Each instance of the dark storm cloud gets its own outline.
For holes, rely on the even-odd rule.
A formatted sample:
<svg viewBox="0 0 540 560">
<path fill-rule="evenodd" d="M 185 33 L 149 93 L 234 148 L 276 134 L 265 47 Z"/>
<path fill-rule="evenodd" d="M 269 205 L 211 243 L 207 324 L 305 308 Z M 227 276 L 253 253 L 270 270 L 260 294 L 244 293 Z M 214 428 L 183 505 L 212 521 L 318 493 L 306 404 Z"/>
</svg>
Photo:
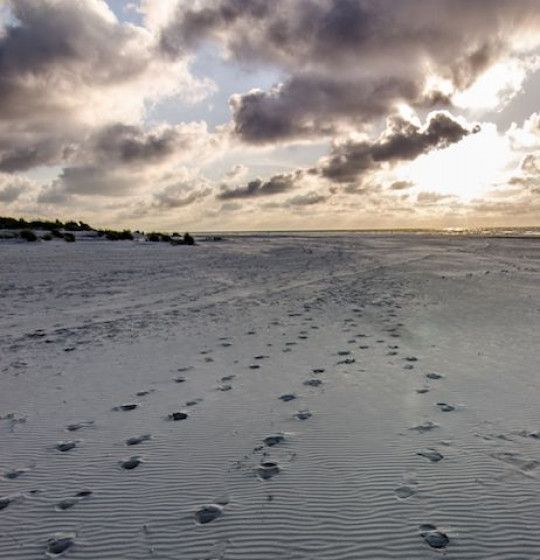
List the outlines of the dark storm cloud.
<svg viewBox="0 0 540 560">
<path fill-rule="evenodd" d="M 258 179 L 248 182 L 246 186 L 229 189 L 225 189 L 216 196 L 221 200 L 242 199 L 267 196 L 285 193 L 293 189 L 299 178 L 299 172 L 292 174 L 282 174 L 276 175 L 265 181 Z"/>
<path fill-rule="evenodd" d="M 234 96 L 231 100 L 235 132 L 246 142 L 259 143 L 330 134 L 344 122 L 358 126 L 389 113 L 396 102 L 402 101 L 420 108 L 449 105 L 449 95 L 433 87 L 426 89 L 426 75 L 433 73 L 449 81 L 457 91 L 467 88 L 493 64 L 513 50 L 516 41 L 539 33 L 540 13 L 535 0 L 418 0 L 276 0 L 270 3 L 259 0 L 212 0 L 194 6 L 180 2 L 175 15 L 162 31 L 161 45 L 168 53 L 179 52 L 206 39 L 219 42 L 234 59 L 256 64 L 265 63 L 283 70 L 287 76 L 281 85 L 269 91 L 254 91 Z"/>
<path fill-rule="evenodd" d="M 149 63 L 149 57 L 135 43 L 139 35 L 134 28 L 108 19 L 96 7 L 97 3 L 92 0 L 84 2 L 45 0 L 11 0 L 8 4 L 17 23 L 7 26 L 0 38 L 0 118 L 13 119 L 17 117 L 28 118 L 30 112 L 50 111 L 59 115 L 65 114 L 68 107 L 62 101 L 69 100 L 70 86 L 81 85 L 70 81 L 83 80 L 97 87 L 128 80 L 142 73 Z"/>
<path fill-rule="evenodd" d="M 86 150 L 110 152 L 109 160 L 115 157 L 119 163 L 159 160 L 178 147 L 174 130 L 144 136 L 134 127 L 124 124 L 109 125 L 120 119 L 138 123 L 144 110 L 144 100 L 174 91 L 187 74 L 182 61 L 167 62 L 149 31 L 143 28 L 118 22 L 102 0 L 7 0 L 11 16 L 0 30 L 0 171 L 11 172 L 25 170 L 42 165 L 69 165 Z M 95 145 L 88 147 L 89 138 Z"/>
<path fill-rule="evenodd" d="M 366 79 L 360 88 L 355 81 L 316 75 L 301 74 L 292 78 L 280 87 L 268 92 L 258 90 L 241 95 L 234 95 L 230 101 L 235 132 L 245 141 L 256 144 L 315 135 L 334 135 L 340 122 L 361 126 L 375 118 L 386 114 L 393 103 L 401 99 L 419 100 L 422 95 L 418 84 L 406 79 L 384 78 L 371 82 Z"/>
<path fill-rule="evenodd" d="M 190 153 L 198 147 L 217 148 L 219 140 L 208 134 L 205 123 L 193 123 L 174 125 L 163 125 L 152 129 L 146 130 L 139 126 L 127 125 L 119 123 L 104 127 L 95 133 L 89 141 L 87 150 L 92 153 L 94 158 L 99 161 L 115 164 L 150 165 L 159 162 L 176 155 L 180 157 L 184 154 Z"/>
<path fill-rule="evenodd" d="M 46 165 L 52 162 L 66 160 L 72 152 L 72 148 L 69 144 L 65 144 L 53 138 L 41 139 L 34 138 L 33 145 L 29 146 L 25 146 L 13 147 L 13 137 L 0 139 L 0 171 L 7 172 L 24 171 L 40 165 Z"/>
<path fill-rule="evenodd" d="M 320 168 L 321 175 L 333 181 L 341 183 L 348 183 L 356 181 L 362 176 L 379 169 L 382 164 L 387 163 L 393 164 L 400 161 L 412 160 L 419 156 L 432 150 L 441 149 L 459 141 L 469 133 L 479 131 L 476 126 L 470 131 L 446 113 L 440 112 L 432 115 L 427 124 L 423 127 L 397 116 L 388 119 L 387 129 L 380 138 L 373 142 L 369 141 L 358 141 L 350 140 L 334 147 L 330 155 L 323 162 Z"/>
</svg>

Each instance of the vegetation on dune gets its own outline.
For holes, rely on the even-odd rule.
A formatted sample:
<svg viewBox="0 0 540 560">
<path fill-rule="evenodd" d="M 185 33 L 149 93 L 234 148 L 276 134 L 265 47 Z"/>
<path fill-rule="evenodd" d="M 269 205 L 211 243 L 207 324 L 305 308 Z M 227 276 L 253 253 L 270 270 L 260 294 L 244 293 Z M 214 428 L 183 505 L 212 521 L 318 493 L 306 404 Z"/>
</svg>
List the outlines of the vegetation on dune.
<svg viewBox="0 0 540 560">
<path fill-rule="evenodd" d="M 111 241 L 124 240 L 133 240 L 134 238 L 132 232 L 129 230 L 118 231 L 112 230 L 101 230 L 97 233 L 100 237 L 105 236 L 106 239 Z"/>
<path fill-rule="evenodd" d="M 72 232 L 79 231 L 90 231 L 94 230 L 91 226 L 81 221 L 77 222 L 73 221 L 68 221 L 64 223 L 59 220 L 52 221 L 46 220 L 34 220 L 28 221 L 21 218 L 4 217 L 0 217 L 0 229 L 11 230 L 11 229 L 32 230 L 59 230 L 61 229 Z"/>
<path fill-rule="evenodd" d="M 59 239 L 63 239 L 67 242 L 76 242 L 75 232 L 95 232 L 97 236 L 111 241 L 128 240 L 135 240 L 134 234 L 129 230 L 116 231 L 108 229 L 98 230 L 81 221 L 71 221 L 63 222 L 59 220 L 34 220 L 28 221 L 22 218 L 0 217 L 0 235 L 0 239 L 11 239 L 20 238 L 30 241 Z M 175 245 L 195 245 L 195 240 L 188 232 L 181 236 L 177 231 L 171 235 L 159 232 L 151 232 L 145 236 L 146 241 L 153 242 L 165 242 Z M 46 231 L 42 236 L 38 237 L 33 230 Z M 137 230 L 135 234 L 144 237 L 144 232 Z M 1 230 L 9 230 L 3 232 Z"/>
<path fill-rule="evenodd" d="M 37 241 L 37 237 L 32 230 L 22 230 L 19 234 L 20 238 L 21 238 L 29 242 L 32 242 Z"/>
</svg>

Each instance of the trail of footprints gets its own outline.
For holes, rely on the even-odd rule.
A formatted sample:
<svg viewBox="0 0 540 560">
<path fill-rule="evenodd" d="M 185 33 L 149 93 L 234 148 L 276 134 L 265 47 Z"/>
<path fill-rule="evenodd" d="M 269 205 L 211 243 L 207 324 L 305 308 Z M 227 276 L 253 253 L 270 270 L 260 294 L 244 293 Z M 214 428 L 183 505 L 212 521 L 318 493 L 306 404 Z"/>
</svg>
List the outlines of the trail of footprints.
<svg viewBox="0 0 540 560">
<path fill-rule="evenodd" d="M 283 465 L 271 456 L 272 449 L 288 444 L 286 433 L 281 432 L 268 435 L 253 449 L 253 453 L 262 455 L 259 461 L 251 471 L 264 484 L 282 473 Z M 205 504 L 194 512 L 194 522 L 200 525 L 206 525 L 222 517 L 226 510 L 227 500 L 216 500 L 215 503 Z M 46 553 L 53 558 L 64 554 L 76 544 L 76 535 L 72 533 L 59 533 L 51 536 L 46 545 Z M 450 543 L 450 538 L 431 523 L 419 526 L 419 534 L 427 545 L 436 549 L 443 549 Z M 370 336 L 364 333 L 349 334 L 358 326 L 354 318 L 345 318 L 342 331 L 348 335 L 347 345 L 355 344 L 360 351 L 371 349 Z M 92 490 L 84 489 L 71 496 L 60 500 L 55 507 L 57 511 L 66 511 L 92 496 Z M 324 383 L 320 376 L 325 373 L 325 368 L 318 367 L 311 370 L 311 376 L 302 381 L 302 386 L 309 389 L 321 388 Z M 407 480 L 394 491 L 399 500 L 407 500 L 416 494 L 416 480 Z M 416 455 L 434 464 L 443 460 L 444 456 L 435 448 L 428 447 L 416 450 Z M 141 455 L 131 455 L 118 461 L 119 467 L 127 472 L 133 470 L 145 463 Z M 336 367 L 355 365 L 356 359 L 352 351 L 344 349 L 336 352 Z M 236 374 L 229 374 L 221 377 L 215 390 L 225 393 L 233 390 Z M 302 329 L 297 336 L 298 341 L 290 340 L 285 342 L 281 352 L 291 352 L 299 343 L 309 339 L 309 330 Z M 81 439 L 56 442 L 55 448 L 59 453 L 68 454 L 79 446 Z M 153 435 L 147 433 L 130 437 L 124 441 L 126 447 L 135 447 L 151 440 Z M 444 375 L 434 372 L 425 374 L 426 384 L 417 389 L 417 393 L 424 394 L 430 390 L 429 383 L 442 380 Z M 438 425 L 431 421 L 426 421 L 408 429 L 413 432 L 424 434 L 437 429 Z M 163 419 L 173 422 L 189 420 L 189 414 L 181 409 L 167 413 Z M 67 432 L 77 432 L 94 427 L 94 421 L 86 420 L 67 425 Z M 136 411 L 142 403 L 135 401 L 116 405 L 112 410 L 124 413 Z M 257 354 L 247 366 L 248 370 L 258 370 L 269 356 L 265 354 Z M 294 419 L 303 422 L 313 417 L 310 409 L 301 409 L 290 413 Z M 178 385 L 189 381 L 184 375 L 194 367 L 180 367 L 172 381 Z M 285 404 L 294 404 L 298 397 L 296 392 L 288 392 L 275 397 Z M 21 496 L 0 497 L 0 512 L 19 500 Z M 386 334 L 392 338 L 399 338 L 402 323 L 396 323 L 385 329 Z M 303 324 L 310 324 L 310 330 L 317 330 L 319 326 L 312 324 L 311 316 L 304 317 L 302 313 L 288 313 L 289 318 L 303 317 Z M 403 368 L 411 371 L 419 360 L 414 356 L 405 356 Z M 386 344 L 385 352 L 388 357 L 398 356 L 399 344 Z M 438 401 L 435 406 L 442 412 L 451 412 L 456 409 L 455 405 Z M 14 479 L 24 474 L 27 469 L 15 469 L 4 474 L 6 479 Z M 205 363 L 213 363 L 211 348 L 200 351 Z M 223 349 L 229 348 L 234 344 L 226 337 L 221 337 L 218 345 Z M 203 401 L 202 397 L 185 402 L 185 407 L 193 407 Z M 151 393 L 152 389 L 137 391 L 136 396 L 142 398 Z M 274 319 L 268 326 L 282 328 L 284 324 Z M 385 339 L 375 339 L 375 345 L 384 345 Z M 362 309 L 353 309 L 358 317 L 362 317 Z M 246 336 L 257 335 L 255 330 L 247 331 Z M 395 312 L 388 312 L 389 321 L 395 317 Z M 274 500 L 273 494 L 267 494 L 267 500 Z M 294 459 L 294 452 L 288 458 Z M 305 312 L 311 310 L 306 305 Z"/>
</svg>

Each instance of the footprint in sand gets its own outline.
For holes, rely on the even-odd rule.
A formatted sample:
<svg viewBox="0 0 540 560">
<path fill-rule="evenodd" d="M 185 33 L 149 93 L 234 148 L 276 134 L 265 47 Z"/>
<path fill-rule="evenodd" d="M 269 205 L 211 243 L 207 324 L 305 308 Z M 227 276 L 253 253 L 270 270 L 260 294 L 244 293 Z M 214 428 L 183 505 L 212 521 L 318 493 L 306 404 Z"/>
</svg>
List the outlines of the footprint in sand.
<svg viewBox="0 0 540 560">
<path fill-rule="evenodd" d="M 232 390 L 232 385 L 228 384 L 221 384 L 216 387 L 216 388 L 218 391 L 225 392 Z"/>
<path fill-rule="evenodd" d="M 323 368 L 314 368 L 316 369 L 312 369 L 312 373 L 317 374 L 315 375 L 321 374 L 325 372 L 325 369 Z"/>
<path fill-rule="evenodd" d="M 275 435 L 271 435 L 264 438 L 263 442 L 266 446 L 271 447 L 279 444 L 284 442 L 286 437 L 282 434 L 273 434 Z"/>
<path fill-rule="evenodd" d="M 263 480 L 268 480 L 280 473 L 280 467 L 276 462 L 272 461 L 265 461 L 260 463 L 256 470 L 259 477 Z"/>
<path fill-rule="evenodd" d="M 292 393 L 288 393 L 290 394 L 284 394 L 279 397 L 278 398 L 284 402 L 288 402 L 297 399 L 297 396 L 294 394 Z"/>
<path fill-rule="evenodd" d="M 308 410 L 301 410 L 303 411 L 298 411 L 294 416 L 299 420 L 306 420 L 312 417 L 312 413 Z"/>
<path fill-rule="evenodd" d="M 302 385 L 314 387 L 318 387 L 323 384 L 321 380 L 316 378 L 312 378 L 312 379 L 305 380 Z"/>
<path fill-rule="evenodd" d="M 79 491 L 75 496 L 66 498 L 57 503 L 55 507 L 56 511 L 64 511 L 70 509 L 85 498 L 92 495 L 92 491 L 88 490 Z"/>
<path fill-rule="evenodd" d="M 184 412 L 178 411 L 177 412 L 173 412 L 168 415 L 169 420 L 176 421 L 180 421 L 184 420 L 188 418 L 188 414 Z"/>
<path fill-rule="evenodd" d="M 352 364 L 356 362 L 355 358 L 350 357 L 342 360 L 337 361 L 337 365 L 348 365 Z"/>
<path fill-rule="evenodd" d="M 4 497 L 0 498 L 0 511 L 1 511 L 5 509 L 12 503 L 12 499 L 7 497 Z"/>
<path fill-rule="evenodd" d="M 182 383 L 186 382 L 186 378 L 183 376 L 178 376 L 174 378 L 174 382 L 177 383 Z"/>
<path fill-rule="evenodd" d="M 136 409 L 139 405 L 139 403 L 124 403 L 124 404 L 116 406 L 111 410 L 118 411 L 131 411 Z"/>
<path fill-rule="evenodd" d="M 394 491 L 397 497 L 403 500 L 407 499 L 416 494 L 416 490 L 415 489 L 411 487 L 406 485 L 402 485 L 395 489 Z"/>
<path fill-rule="evenodd" d="M 438 425 L 431 421 L 427 421 L 423 423 L 409 428 L 409 430 L 414 431 L 416 431 L 420 433 L 424 433 L 430 431 L 439 427 Z"/>
<path fill-rule="evenodd" d="M 204 400 L 202 398 L 198 398 L 185 402 L 186 406 L 194 406 L 198 404 Z"/>
<path fill-rule="evenodd" d="M 223 509 L 221 506 L 214 504 L 209 504 L 211 505 L 206 505 L 196 511 L 194 515 L 197 523 L 201 524 L 206 524 L 211 522 L 220 517 L 223 513 Z"/>
<path fill-rule="evenodd" d="M 442 412 L 448 412 L 455 411 L 455 406 L 443 402 L 439 402 L 435 404 L 437 405 Z"/>
<path fill-rule="evenodd" d="M 5 479 L 10 480 L 14 480 L 18 478 L 29 471 L 29 469 L 22 468 L 24 469 L 13 469 L 5 472 L 3 476 Z"/>
<path fill-rule="evenodd" d="M 128 438 L 125 442 L 127 446 L 131 446 L 138 445 L 141 443 L 148 441 L 152 438 L 150 434 L 143 434 L 145 435 L 136 436 Z"/>
<path fill-rule="evenodd" d="M 55 448 L 59 451 L 63 453 L 67 452 L 77 447 L 78 443 L 77 441 L 61 441 L 56 444 Z"/>
<path fill-rule="evenodd" d="M 439 380 L 443 378 L 445 376 L 443 375 L 435 372 L 431 372 L 426 374 L 426 378 L 433 380 Z"/>
<path fill-rule="evenodd" d="M 222 382 L 226 382 L 230 381 L 236 377 L 234 374 L 230 374 L 230 375 L 223 376 L 221 379 Z"/>
<path fill-rule="evenodd" d="M 94 425 L 94 421 L 81 421 L 81 422 L 70 424 L 66 427 L 66 430 L 71 432 L 80 430 L 81 429 L 93 426 Z"/>
<path fill-rule="evenodd" d="M 420 394 L 424 394 L 428 392 L 429 392 L 430 389 L 427 387 L 421 387 L 423 388 L 416 389 L 416 392 Z"/>
<path fill-rule="evenodd" d="M 441 549 L 445 548 L 449 543 L 449 537 L 443 532 L 439 531 L 435 525 L 429 524 L 424 524 L 420 526 L 420 534 L 426 543 L 431 547 L 437 549 Z"/>
<path fill-rule="evenodd" d="M 47 555 L 51 558 L 55 558 L 63 554 L 71 548 L 75 543 L 75 533 L 57 533 L 48 539 L 47 544 L 46 551 Z"/>
<path fill-rule="evenodd" d="M 416 454 L 419 456 L 426 458 L 432 462 L 436 463 L 437 462 L 441 461 L 444 457 L 443 455 L 436 450 L 432 448 L 428 448 L 417 451 Z"/>
<path fill-rule="evenodd" d="M 120 465 L 122 469 L 127 470 L 132 470 L 139 466 L 142 462 L 141 458 L 138 456 L 133 456 L 129 458 L 120 462 Z"/>
</svg>

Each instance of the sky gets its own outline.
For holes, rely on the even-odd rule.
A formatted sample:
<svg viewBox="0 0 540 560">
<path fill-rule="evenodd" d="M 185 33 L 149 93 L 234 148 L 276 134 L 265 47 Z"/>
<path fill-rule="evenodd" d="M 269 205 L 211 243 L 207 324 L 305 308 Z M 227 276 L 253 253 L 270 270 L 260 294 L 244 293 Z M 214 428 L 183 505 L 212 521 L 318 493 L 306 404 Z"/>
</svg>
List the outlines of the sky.
<svg viewBox="0 0 540 560">
<path fill-rule="evenodd" d="M 0 0 L 0 215 L 83 220 L 98 227 L 190 231 L 403 228 L 461 228 L 540 225 L 540 11 L 535 0 L 237 0 Z"/>
</svg>

